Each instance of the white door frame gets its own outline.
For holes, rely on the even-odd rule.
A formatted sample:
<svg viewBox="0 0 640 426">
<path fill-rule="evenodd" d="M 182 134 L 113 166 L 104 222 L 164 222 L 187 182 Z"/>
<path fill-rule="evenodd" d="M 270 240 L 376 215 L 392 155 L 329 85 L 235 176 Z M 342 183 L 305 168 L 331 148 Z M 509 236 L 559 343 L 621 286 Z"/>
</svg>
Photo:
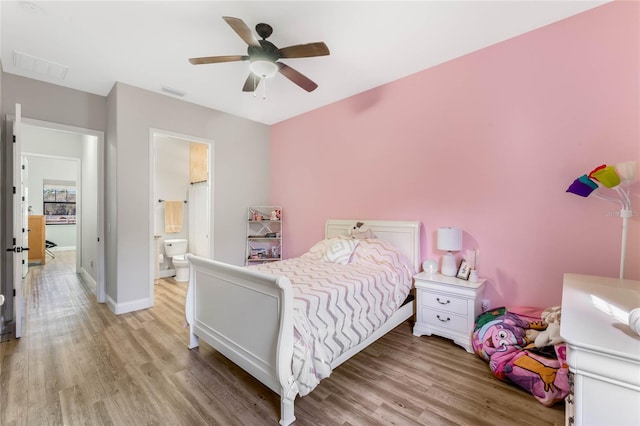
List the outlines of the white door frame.
<svg viewBox="0 0 640 426">
<path fill-rule="evenodd" d="M 22 155 L 20 160 L 21 160 L 22 175 L 21 176 L 21 189 L 23 194 L 21 203 L 22 205 L 22 232 L 23 230 L 22 242 L 24 247 L 29 247 L 29 238 L 28 217 L 29 213 L 27 200 L 29 199 L 28 180 L 28 175 L 29 169 L 28 162 L 24 155 Z M 22 270 L 22 279 L 26 278 L 28 271 L 28 258 L 29 251 L 23 251 Z"/>
<path fill-rule="evenodd" d="M 149 271 L 150 275 L 149 292 L 150 299 L 154 304 L 154 292 L 155 276 L 154 262 L 159 262 L 154 250 L 155 242 L 155 204 L 157 200 L 155 200 L 155 141 L 157 137 L 164 136 L 183 140 L 186 142 L 195 142 L 209 145 L 208 154 L 208 178 L 209 186 L 208 203 L 209 219 L 207 225 L 207 230 L 209 237 L 209 257 L 214 258 L 214 248 L 212 230 L 211 230 L 214 207 L 214 198 L 213 194 L 214 190 L 213 178 L 214 150 L 214 141 L 212 140 L 174 132 L 155 128 L 150 128 L 149 137 L 149 213 Z"/>
<path fill-rule="evenodd" d="M 13 243 L 12 267 L 13 267 L 14 310 L 15 326 L 14 335 L 16 339 L 21 337 L 22 333 L 22 322 L 24 305 L 22 283 L 22 267 L 23 257 L 20 251 L 24 248 L 23 241 L 24 230 L 27 225 L 23 223 L 23 218 L 22 213 L 24 201 L 23 197 L 22 178 L 21 133 L 23 119 L 21 113 L 21 104 L 15 103 L 15 117 L 13 117 L 13 140 L 12 147 L 13 151 L 12 174 L 12 181 L 13 193 L 12 202 L 13 218 L 11 232 Z"/>
<path fill-rule="evenodd" d="M 105 254 L 104 246 L 105 242 L 104 221 L 104 199 L 105 195 L 104 190 L 104 132 L 96 130 L 72 126 L 22 117 L 22 123 L 31 126 L 97 137 L 97 165 L 98 169 L 97 196 L 97 230 L 98 238 L 96 250 L 96 298 L 99 303 L 105 303 L 106 299 L 105 266 Z M 77 232 L 77 247 L 81 248 L 81 232 Z M 78 189 L 82 183 L 78 180 Z M 78 225 L 80 225 L 81 218 L 79 218 Z M 77 263 L 79 260 L 79 256 L 77 256 Z"/>
</svg>

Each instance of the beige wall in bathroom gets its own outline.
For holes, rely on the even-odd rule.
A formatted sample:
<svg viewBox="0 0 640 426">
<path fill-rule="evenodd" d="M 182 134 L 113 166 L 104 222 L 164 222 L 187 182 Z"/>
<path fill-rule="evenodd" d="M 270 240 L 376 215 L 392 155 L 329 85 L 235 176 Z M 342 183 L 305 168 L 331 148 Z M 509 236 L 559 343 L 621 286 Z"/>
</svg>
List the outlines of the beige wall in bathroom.
<svg viewBox="0 0 640 426">
<path fill-rule="evenodd" d="M 192 183 L 205 182 L 208 177 L 208 147 L 206 144 L 191 142 L 190 145 L 190 164 L 189 168 L 190 174 L 190 182 Z"/>
</svg>

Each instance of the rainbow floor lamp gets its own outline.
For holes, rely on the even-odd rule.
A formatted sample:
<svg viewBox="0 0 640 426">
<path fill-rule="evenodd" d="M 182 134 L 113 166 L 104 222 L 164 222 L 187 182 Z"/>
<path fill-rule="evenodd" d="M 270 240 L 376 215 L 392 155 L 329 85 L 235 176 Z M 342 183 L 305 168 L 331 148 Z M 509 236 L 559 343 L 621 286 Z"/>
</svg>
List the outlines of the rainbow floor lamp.
<svg viewBox="0 0 640 426">
<path fill-rule="evenodd" d="M 597 198 L 603 199 L 617 203 L 620 207 L 619 215 L 622 219 L 622 237 L 621 241 L 620 278 L 624 278 L 628 220 L 632 215 L 631 201 L 629 185 L 632 180 L 639 175 L 638 170 L 638 162 L 630 161 L 628 162 L 619 163 L 614 166 L 604 165 L 597 167 L 589 173 L 577 178 L 569 187 L 566 191 L 586 198 L 592 195 Z M 608 188 L 610 195 L 603 194 L 602 188 Z"/>
</svg>

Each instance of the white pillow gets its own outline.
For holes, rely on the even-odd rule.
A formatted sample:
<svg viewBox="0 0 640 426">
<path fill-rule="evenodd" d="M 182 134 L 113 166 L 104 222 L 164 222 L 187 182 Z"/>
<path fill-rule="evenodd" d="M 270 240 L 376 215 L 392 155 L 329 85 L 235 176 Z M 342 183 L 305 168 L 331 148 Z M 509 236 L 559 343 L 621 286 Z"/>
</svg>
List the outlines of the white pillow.
<svg viewBox="0 0 640 426">
<path fill-rule="evenodd" d="M 324 257 L 324 261 L 340 264 L 348 264 L 356 247 L 358 246 L 360 240 L 350 239 L 345 239 L 336 241 L 329 246 L 326 251 Z"/>
</svg>

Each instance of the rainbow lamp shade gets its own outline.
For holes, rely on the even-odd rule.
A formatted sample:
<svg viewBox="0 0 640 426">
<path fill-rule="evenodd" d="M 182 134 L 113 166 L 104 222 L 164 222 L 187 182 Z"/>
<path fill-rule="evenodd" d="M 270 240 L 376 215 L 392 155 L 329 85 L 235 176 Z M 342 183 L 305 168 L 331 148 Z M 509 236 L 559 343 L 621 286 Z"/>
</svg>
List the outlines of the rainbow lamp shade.
<svg viewBox="0 0 640 426">
<path fill-rule="evenodd" d="M 590 172 L 579 177 L 568 187 L 566 191 L 585 198 L 592 196 L 598 198 L 617 203 L 620 207 L 620 212 L 619 214 L 622 219 L 622 234 L 620 268 L 620 279 L 624 278 L 624 272 L 626 252 L 627 228 L 628 219 L 632 216 L 631 201 L 629 187 L 629 183 L 639 176 L 638 167 L 638 162 L 632 161 L 615 164 L 614 166 L 602 165 L 597 167 Z M 602 193 L 607 191 L 607 195 Z"/>
</svg>

